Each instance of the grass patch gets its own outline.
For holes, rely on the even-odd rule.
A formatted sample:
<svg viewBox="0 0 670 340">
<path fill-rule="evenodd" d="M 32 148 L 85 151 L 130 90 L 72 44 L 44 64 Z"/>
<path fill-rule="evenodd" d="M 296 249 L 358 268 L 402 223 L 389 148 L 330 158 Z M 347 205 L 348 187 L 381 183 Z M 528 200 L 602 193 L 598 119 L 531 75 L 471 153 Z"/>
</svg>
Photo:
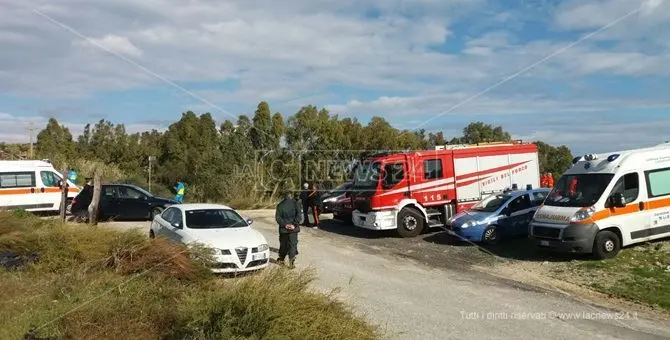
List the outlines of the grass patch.
<svg viewBox="0 0 670 340">
<path fill-rule="evenodd" d="M 151 241 L 137 231 L 124 232 L 98 227 L 63 225 L 52 221 L 0 212 L 0 251 L 10 251 L 25 255 L 39 253 L 38 261 L 22 269 L 9 271 L 0 269 L 0 339 L 20 339 L 32 328 L 39 337 L 98 339 L 214 339 L 376 339 L 380 337 L 378 330 L 355 315 L 343 304 L 331 296 L 309 292 L 307 288 L 314 278 L 312 271 L 297 272 L 281 269 L 269 269 L 261 273 L 238 279 L 220 279 L 210 274 L 206 267 L 207 261 L 203 254 L 159 239 Z"/>
<path fill-rule="evenodd" d="M 670 311 L 670 242 L 665 241 L 635 246 L 623 250 L 613 259 L 598 261 L 573 261 L 562 266 L 563 272 L 554 271 L 557 277 L 575 283 L 587 285 L 600 292 L 624 298 L 649 305 L 662 308 Z"/>
</svg>

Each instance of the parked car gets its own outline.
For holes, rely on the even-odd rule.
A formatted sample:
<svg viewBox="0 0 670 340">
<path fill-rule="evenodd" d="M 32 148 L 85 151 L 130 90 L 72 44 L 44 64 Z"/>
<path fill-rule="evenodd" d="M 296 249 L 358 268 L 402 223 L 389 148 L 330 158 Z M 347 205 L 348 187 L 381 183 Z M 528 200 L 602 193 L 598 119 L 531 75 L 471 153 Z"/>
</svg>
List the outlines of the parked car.
<svg viewBox="0 0 670 340">
<path fill-rule="evenodd" d="M 350 220 L 353 209 L 351 202 L 346 192 L 351 189 L 353 185 L 353 182 L 347 182 L 329 191 L 324 195 L 322 196 L 320 204 L 321 212 L 326 213 L 333 213 L 336 219 Z"/>
<path fill-rule="evenodd" d="M 149 238 L 164 237 L 172 242 L 186 244 L 200 244 L 213 249 L 215 264 L 211 270 L 215 273 L 225 273 L 242 272 L 262 269 L 268 267 L 270 254 L 268 243 L 262 234 L 251 227 L 253 220 L 243 218 L 233 209 L 225 205 L 213 204 L 178 204 L 167 208 L 163 213 L 155 217 L 151 224 Z"/>
<path fill-rule="evenodd" d="M 156 216 L 161 214 L 168 206 L 179 203 L 172 199 L 158 197 L 140 187 L 129 184 L 102 184 L 101 189 L 100 202 L 98 218 L 101 219 L 130 220 L 151 220 Z M 76 196 L 73 202 L 76 202 L 77 198 Z"/>
<path fill-rule="evenodd" d="M 550 192 L 547 188 L 516 191 L 509 191 L 488 196 L 470 208 L 455 215 L 447 220 L 447 228 L 451 229 L 456 235 L 473 242 L 482 242 L 490 244 L 498 243 L 503 237 L 527 236 L 530 222 L 535 212 Z"/>
</svg>

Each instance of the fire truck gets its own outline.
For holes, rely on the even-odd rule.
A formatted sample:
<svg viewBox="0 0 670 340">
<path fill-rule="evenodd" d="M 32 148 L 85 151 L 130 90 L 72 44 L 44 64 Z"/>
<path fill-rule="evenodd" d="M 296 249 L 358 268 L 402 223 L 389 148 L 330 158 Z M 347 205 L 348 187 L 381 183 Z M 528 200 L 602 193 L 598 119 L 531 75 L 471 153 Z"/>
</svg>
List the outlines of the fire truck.
<svg viewBox="0 0 670 340">
<path fill-rule="evenodd" d="M 539 187 L 540 179 L 538 153 L 536 145 L 518 140 L 508 143 L 491 143 L 471 145 L 452 145 L 436 146 L 434 150 L 406 152 L 387 152 L 371 155 L 361 159 L 354 172 L 354 184 L 349 193 L 353 206 L 352 221 L 355 226 L 373 230 L 387 230 L 396 229 L 401 237 L 414 237 L 431 228 L 444 227 L 448 218 L 471 207 L 486 195 L 522 187 L 528 188 Z"/>
</svg>

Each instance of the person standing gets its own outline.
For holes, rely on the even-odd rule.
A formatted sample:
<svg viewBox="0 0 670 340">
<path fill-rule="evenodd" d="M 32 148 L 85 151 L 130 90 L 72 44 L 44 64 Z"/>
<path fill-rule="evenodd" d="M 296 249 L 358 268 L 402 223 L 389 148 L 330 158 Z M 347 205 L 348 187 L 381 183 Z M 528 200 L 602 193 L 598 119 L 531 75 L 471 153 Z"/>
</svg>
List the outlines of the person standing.
<svg viewBox="0 0 670 340">
<path fill-rule="evenodd" d="M 317 189 L 317 185 L 313 181 L 311 190 L 308 196 L 308 204 L 310 209 L 313 216 L 314 223 L 312 226 L 314 229 L 318 229 L 319 225 L 319 194 Z"/>
<path fill-rule="evenodd" d="M 178 179 L 177 183 L 174 189 L 176 193 L 175 200 L 180 203 L 183 203 L 185 191 L 185 186 L 182 180 L 180 179 Z"/>
<path fill-rule="evenodd" d="M 88 208 L 92 201 L 94 188 L 93 185 L 93 178 L 86 178 L 86 183 L 79 194 L 77 195 L 73 204 L 71 208 L 71 212 L 74 216 L 77 221 L 86 220 L 88 213 Z"/>
<path fill-rule="evenodd" d="M 551 172 L 547 173 L 547 187 L 551 189 L 553 189 L 554 185 L 554 178 Z"/>
<path fill-rule="evenodd" d="M 277 263 L 280 265 L 284 265 L 287 254 L 289 258 L 289 268 L 295 268 L 295 259 L 298 254 L 297 243 L 298 245 L 298 234 L 300 231 L 299 221 L 301 212 L 298 205 L 297 201 L 292 198 L 289 190 L 285 190 L 283 193 L 283 200 L 277 205 L 276 209 L 275 218 L 278 225 L 280 247 L 279 248 Z"/>
<path fill-rule="evenodd" d="M 68 173 L 68 180 L 71 182 L 75 185 L 78 183 L 76 182 L 78 177 L 77 171 L 75 169 L 71 168 Z"/>
<path fill-rule="evenodd" d="M 303 189 L 300 192 L 300 197 L 303 216 L 303 225 L 308 227 L 309 225 L 309 196 L 310 192 L 309 189 L 309 185 L 306 181 L 303 185 Z"/>
</svg>

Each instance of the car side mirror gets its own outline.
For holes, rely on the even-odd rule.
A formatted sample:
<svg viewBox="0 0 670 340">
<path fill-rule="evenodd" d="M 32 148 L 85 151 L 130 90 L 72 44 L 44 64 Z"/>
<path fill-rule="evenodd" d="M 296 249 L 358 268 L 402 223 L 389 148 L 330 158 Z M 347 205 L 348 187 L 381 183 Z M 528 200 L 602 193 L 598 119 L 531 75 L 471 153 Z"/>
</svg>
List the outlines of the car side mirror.
<svg viewBox="0 0 670 340">
<path fill-rule="evenodd" d="M 618 193 L 618 192 L 612 195 L 610 199 L 611 200 L 611 204 L 613 207 L 622 208 L 626 206 L 626 200 L 622 193 Z"/>
<path fill-rule="evenodd" d="M 182 224 L 178 222 L 174 222 L 176 223 L 172 223 L 172 226 L 176 228 L 180 229 L 182 228 Z"/>
<path fill-rule="evenodd" d="M 252 218 L 247 218 L 246 221 L 246 222 L 250 227 L 253 223 L 254 222 Z"/>
</svg>

